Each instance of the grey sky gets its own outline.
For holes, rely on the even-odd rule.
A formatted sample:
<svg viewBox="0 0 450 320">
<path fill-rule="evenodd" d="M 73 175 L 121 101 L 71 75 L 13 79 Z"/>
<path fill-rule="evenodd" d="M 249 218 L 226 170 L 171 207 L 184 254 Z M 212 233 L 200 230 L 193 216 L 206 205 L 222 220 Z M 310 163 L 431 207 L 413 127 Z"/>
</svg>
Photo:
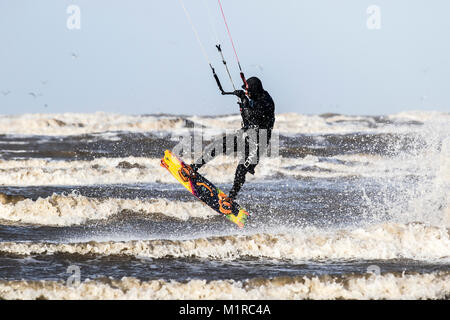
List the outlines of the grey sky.
<svg viewBox="0 0 450 320">
<path fill-rule="evenodd" d="M 153 0 L 120 1 L 116 0 L 0 0 L 0 114 L 32 113 L 88 112 L 99 111 L 138 114 L 145 113 L 220 114 L 237 112 L 236 97 L 220 95 L 178 0 L 157 1 Z M 247 77 L 257 75 L 274 98 L 278 112 L 294 112 L 308 114 L 331 112 L 351 114 L 385 114 L 408 110 L 429 110 L 450 111 L 449 64 L 450 2 L 443 0 L 340 0 L 282 0 L 278 1 L 248 0 L 222 0 L 243 69 Z M 203 0 L 184 0 L 225 89 L 232 88 L 214 46 Z M 223 44 L 223 50 L 236 83 L 240 85 L 237 67 L 216 0 L 208 0 L 215 24 Z M 69 30 L 66 26 L 68 6 L 75 4 L 81 9 L 81 30 Z M 381 30 L 369 30 L 366 23 L 369 16 L 365 10 L 371 5 L 378 5 L 381 11 Z"/>
</svg>

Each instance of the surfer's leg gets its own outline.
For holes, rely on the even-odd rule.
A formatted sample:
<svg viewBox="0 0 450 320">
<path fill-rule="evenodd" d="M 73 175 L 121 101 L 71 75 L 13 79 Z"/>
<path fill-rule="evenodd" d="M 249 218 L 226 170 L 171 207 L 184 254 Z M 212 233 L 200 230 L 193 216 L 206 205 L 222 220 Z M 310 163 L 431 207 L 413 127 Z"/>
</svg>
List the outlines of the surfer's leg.
<svg viewBox="0 0 450 320">
<path fill-rule="evenodd" d="M 245 153 L 243 158 L 237 168 L 235 172 L 235 176 L 233 186 L 229 193 L 229 197 L 234 200 L 246 180 L 246 175 L 249 171 L 249 173 L 254 174 L 255 167 L 259 164 L 259 151 L 260 147 L 258 138 L 256 141 L 246 138 L 245 141 Z"/>
<path fill-rule="evenodd" d="M 246 180 L 246 175 L 249 171 L 249 173 L 254 174 L 255 172 L 255 168 L 259 162 L 259 158 L 258 154 L 259 148 L 257 145 L 256 152 L 256 156 L 252 160 L 248 144 L 246 142 L 246 152 L 245 161 L 239 164 L 235 172 L 235 176 L 233 186 L 229 193 L 229 197 L 234 200 Z"/>
<path fill-rule="evenodd" d="M 231 199 L 235 199 L 242 186 L 245 182 L 245 176 L 247 172 L 246 168 L 241 164 L 239 164 L 235 172 L 235 176 L 233 186 L 229 192 L 229 196 Z"/>
<path fill-rule="evenodd" d="M 246 180 L 246 176 L 247 172 L 254 172 L 254 168 L 257 166 L 253 164 L 246 168 L 243 164 L 239 164 L 235 172 L 235 176 L 233 185 L 229 193 L 229 197 L 233 200 L 235 199 L 241 188 L 244 184 Z"/>
</svg>

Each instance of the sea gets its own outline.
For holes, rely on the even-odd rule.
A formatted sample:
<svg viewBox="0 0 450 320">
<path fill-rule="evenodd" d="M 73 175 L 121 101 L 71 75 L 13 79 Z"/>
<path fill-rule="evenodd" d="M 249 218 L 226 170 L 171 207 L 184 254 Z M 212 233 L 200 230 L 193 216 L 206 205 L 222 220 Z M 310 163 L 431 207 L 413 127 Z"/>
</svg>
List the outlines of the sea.
<svg viewBox="0 0 450 320">
<path fill-rule="evenodd" d="M 292 113 L 277 114 L 274 130 L 278 151 L 262 158 L 253 175 L 249 175 L 236 201 L 251 214 L 246 225 L 242 230 L 194 197 L 159 164 L 165 150 L 175 148 L 183 137 L 201 136 L 204 146 L 222 134 L 240 129 L 241 123 L 239 114 L 204 116 L 161 114 L 130 115 L 100 112 L 83 113 L 0 115 L 0 299 L 287 299 L 450 299 L 450 113 L 427 111 L 406 111 L 399 113 L 375 116 L 348 115 L 331 113 L 315 115 Z M 225 192 L 231 188 L 239 159 L 231 155 L 220 155 L 198 171 Z M 182 158 L 188 163 L 195 157 L 187 152 Z"/>
</svg>

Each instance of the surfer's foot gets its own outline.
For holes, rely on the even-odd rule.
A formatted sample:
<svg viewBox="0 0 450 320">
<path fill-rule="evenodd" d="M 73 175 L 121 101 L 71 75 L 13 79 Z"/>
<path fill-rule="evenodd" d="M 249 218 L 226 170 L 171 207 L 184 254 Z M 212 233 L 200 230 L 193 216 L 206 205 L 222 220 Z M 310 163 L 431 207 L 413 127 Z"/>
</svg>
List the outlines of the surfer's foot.
<svg viewBox="0 0 450 320">
<path fill-rule="evenodd" d="M 186 165 L 182 167 L 179 172 L 181 178 L 186 182 L 191 178 L 195 178 L 196 176 L 196 170 L 194 170 L 191 166 L 187 165 Z"/>
<path fill-rule="evenodd" d="M 233 199 L 223 194 L 219 194 L 219 211 L 222 213 L 227 215 L 232 213 L 232 211 Z"/>
</svg>

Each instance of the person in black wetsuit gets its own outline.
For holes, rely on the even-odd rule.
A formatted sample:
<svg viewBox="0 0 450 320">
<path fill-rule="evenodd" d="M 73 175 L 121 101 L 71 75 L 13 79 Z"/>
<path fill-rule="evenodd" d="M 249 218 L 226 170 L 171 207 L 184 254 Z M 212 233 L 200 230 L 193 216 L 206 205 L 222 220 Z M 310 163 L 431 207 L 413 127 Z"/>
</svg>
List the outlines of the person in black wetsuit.
<svg viewBox="0 0 450 320">
<path fill-rule="evenodd" d="M 234 184 L 229 193 L 229 197 L 222 201 L 223 205 L 231 208 L 232 202 L 236 197 L 242 186 L 245 182 L 245 177 L 248 172 L 254 174 L 255 168 L 259 162 L 259 156 L 269 143 L 275 120 L 275 107 L 274 102 L 268 92 L 264 90 L 262 83 L 257 77 L 252 77 L 247 80 L 248 87 L 242 86 L 247 91 L 239 90 L 234 91 L 234 94 L 240 98 L 240 111 L 242 118 L 242 128 L 232 137 L 224 137 L 206 148 L 202 157 L 193 164 L 190 165 L 188 174 L 193 175 L 208 161 L 212 160 L 217 155 L 216 150 L 222 146 L 224 155 L 227 151 L 227 142 L 233 141 L 233 151 L 237 153 L 239 145 L 245 147 L 244 154 L 235 172 Z M 221 143 L 217 148 L 217 142 Z"/>
</svg>

